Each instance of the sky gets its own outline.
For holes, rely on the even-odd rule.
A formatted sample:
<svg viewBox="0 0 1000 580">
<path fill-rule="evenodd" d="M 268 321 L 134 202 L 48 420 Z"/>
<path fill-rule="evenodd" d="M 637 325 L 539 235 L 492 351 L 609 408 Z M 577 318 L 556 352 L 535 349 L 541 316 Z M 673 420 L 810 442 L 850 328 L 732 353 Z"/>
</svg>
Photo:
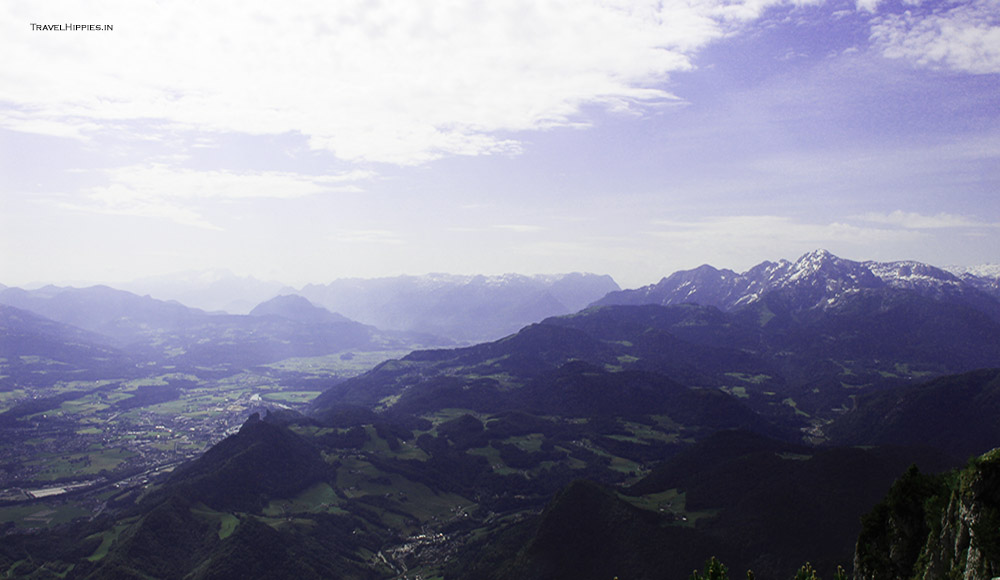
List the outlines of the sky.
<svg viewBox="0 0 1000 580">
<path fill-rule="evenodd" d="M 0 284 L 112 283 L 177 272 L 218 268 L 297 286 L 345 277 L 375 277 L 436 272 L 467 274 L 590 272 L 612 275 L 622 287 L 636 287 L 705 263 L 740 271 L 764 260 L 791 259 L 819 247 L 855 260 L 918 260 L 942 266 L 1000 263 L 1000 0 L 939 1 L 903 0 L 358 0 L 318 1 L 6 0 L 0 4 L 0 190 Z"/>
</svg>

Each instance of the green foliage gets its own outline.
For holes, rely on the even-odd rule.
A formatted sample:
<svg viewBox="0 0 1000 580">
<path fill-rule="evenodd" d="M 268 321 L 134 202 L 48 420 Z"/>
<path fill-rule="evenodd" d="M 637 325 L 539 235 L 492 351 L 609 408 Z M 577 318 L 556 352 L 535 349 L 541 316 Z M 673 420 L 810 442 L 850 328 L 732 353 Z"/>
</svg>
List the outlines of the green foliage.
<svg viewBox="0 0 1000 580">
<path fill-rule="evenodd" d="M 998 571 L 994 563 L 1000 560 L 1000 465 L 988 455 L 973 458 L 964 469 L 943 475 L 927 476 L 912 468 L 895 483 L 884 501 L 863 518 L 861 535 L 858 542 L 859 573 L 864 576 L 898 578 L 922 577 L 943 566 L 953 578 L 971 574 L 980 577 L 994 577 Z M 976 563 L 966 559 L 968 549 L 979 548 L 983 557 Z M 968 520 L 954 515 L 959 511 L 971 513 L 971 531 L 966 527 Z"/>
<path fill-rule="evenodd" d="M 978 508 L 980 517 L 973 527 L 973 533 L 976 537 L 976 541 L 986 560 L 1000 567 L 1000 447 L 974 460 L 973 464 L 965 472 L 975 472 L 975 481 L 971 486 L 972 500 Z"/>
<path fill-rule="evenodd" d="M 929 523 L 940 518 L 940 512 L 930 513 L 926 510 L 939 510 L 944 504 L 934 498 L 947 496 L 942 476 L 922 474 L 914 464 L 904 474 L 895 482 L 884 500 L 862 519 L 862 530 L 858 540 L 860 568 L 867 574 L 876 577 L 907 578 L 912 576 L 921 551 L 931 530 Z"/>
<path fill-rule="evenodd" d="M 692 572 L 690 580 L 729 580 L 728 573 L 728 568 L 723 564 L 714 556 L 706 562 L 704 570 L 700 573 L 696 570 Z M 752 577 L 752 573 L 748 572 L 748 577 Z"/>
<path fill-rule="evenodd" d="M 728 568 L 713 555 L 706 563 L 703 571 L 701 572 L 694 570 L 688 580 L 729 580 Z M 808 562 L 799 568 L 792 580 L 820 580 L 816 570 L 812 567 L 811 563 Z M 834 580 L 847 580 L 847 575 L 843 568 L 838 565 L 834 576 Z M 755 580 L 755 576 L 752 570 L 747 570 L 746 574 L 747 580 Z"/>
<path fill-rule="evenodd" d="M 1000 370 L 992 368 L 939 378 L 921 385 L 908 384 L 891 389 L 859 394 L 853 411 L 836 420 L 825 432 L 839 444 L 859 445 L 922 445 L 927 443 L 927 433 L 934 433 L 933 445 L 959 458 L 980 454 L 996 445 L 1000 438 L 1000 422 L 993 420 L 1000 412 Z"/>
<path fill-rule="evenodd" d="M 797 572 L 793 580 L 819 580 L 817 574 L 816 570 L 812 567 L 811 563 L 807 562 Z"/>
</svg>

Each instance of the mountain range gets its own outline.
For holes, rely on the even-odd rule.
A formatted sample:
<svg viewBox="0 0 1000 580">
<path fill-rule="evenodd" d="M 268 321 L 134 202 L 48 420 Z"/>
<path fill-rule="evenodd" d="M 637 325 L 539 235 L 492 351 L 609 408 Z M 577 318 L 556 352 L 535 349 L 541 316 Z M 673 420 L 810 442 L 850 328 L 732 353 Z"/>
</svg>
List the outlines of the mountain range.
<svg viewBox="0 0 1000 580">
<path fill-rule="evenodd" d="M 730 311 L 758 302 L 766 295 L 778 293 L 787 295 L 793 309 L 833 308 L 855 294 L 884 290 L 908 290 L 929 298 L 966 303 L 983 310 L 994 317 L 1000 317 L 997 302 L 1000 298 L 1000 272 L 988 269 L 972 270 L 955 274 L 940 268 L 913 261 L 882 262 L 849 260 L 838 257 L 825 250 L 815 250 L 795 260 L 765 261 L 741 273 L 705 265 L 695 269 L 676 272 L 654 284 L 635 289 L 612 292 L 593 304 L 598 305 L 674 304 L 695 303 Z"/>
<path fill-rule="evenodd" d="M 608 293 L 621 289 L 610 276 L 580 273 L 559 275 L 541 275 L 463 276 L 443 274 L 366 279 L 340 279 L 324 285 L 307 285 L 296 292 L 317 304 L 354 319 L 383 329 L 419 332 L 448 337 L 463 342 L 493 340 L 517 331 L 524 326 L 547 317 L 575 312 Z"/>
<path fill-rule="evenodd" d="M 188 271 L 141 278 L 115 285 L 118 288 L 141 295 L 149 295 L 158 299 L 179 302 L 192 307 L 212 312 L 223 312 L 233 314 L 247 314 L 257 305 L 287 291 L 287 286 L 281 282 L 260 280 L 252 276 L 239 276 L 226 269 L 214 269 L 199 271 Z"/>
<path fill-rule="evenodd" d="M 498 276 L 435 274 L 364 279 L 360 278 L 341 278 L 327 284 L 310 284 L 298 289 L 274 281 L 262 281 L 250 276 L 237 276 L 225 270 L 210 270 L 146 278 L 117 285 L 118 289 L 162 302 L 183 305 L 215 314 L 247 314 L 264 302 L 281 295 L 299 295 L 317 305 L 356 321 L 384 330 L 434 335 L 458 342 L 470 342 L 500 338 L 542 318 L 574 312 L 619 287 L 610 276 L 582 273 L 535 275 L 506 274 Z M 50 286 L 28 292 L 38 296 L 61 292 L 60 288 Z M 23 300 L 10 295 L 3 302 L 15 306 L 24 305 Z"/>
<path fill-rule="evenodd" d="M 302 304 L 290 305 L 287 298 L 280 297 L 259 305 L 254 315 L 211 314 L 173 302 L 166 302 L 102 286 L 78 289 L 49 286 L 33 291 L 11 288 L 0 291 L 0 303 L 90 332 L 88 341 L 118 349 L 129 354 L 139 363 L 163 363 L 191 365 L 249 365 L 267 363 L 291 357 L 316 356 L 351 349 L 383 349 L 387 346 L 410 345 L 409 337 L 381 331 L 310 305 L 310 316 L 302 316 Z"/>
<path fill-rule="evenodd" d="M 809 560 L 824 579 L 853 563 L 857 580 L 888 577 L 987 580 L 997 571 L 995 543 L 1000 479 L 996 477 L 998 390 L 1000 383 L 1000 302 L 983 273 L 960 275 L 915 262 L 853 262 L 816 250 L 793 262 L 765 262 L 741 274 L 708 266 L 674 274 L 647 288 L 611 292 L 575 313 L 542 316 L 503 337 L 466 346 L 437 345 L 384 361 L 357 377 L 324 383 L 324 391 L 296 411 L 272 405 L 194 460 L 136 486 L 93 492 L 100 507 L 87 518 L 38 536 L 11 534 L 0 545 L 0 571 L 14 577 L 341 578 L 686 578 L 712 555 L 728 563 L 739 577 L 748 568 L 763 578 L 790 578 Z M 99 362 L 146 356 L 176 369 L 228 364 L 233 377 L 245 377 L 247 365 L 295 353 L 337 352 L 338 345 L 390 340 L 393 334 L 364 326 L 304 296 L 280 296 L 258 305 L 246 316 L 212 314 L 104 288 L 75 290 L 49 288 L 36 291 L 2 290 L 9 356 L 27 365 L 58 351 L 78 370 L 101 369 Z M 6 416 L 0 427 L 31 438 L 30 408 Z M 458 294 L 490 296 L 484 278 Z M 116 385 L 101 383 L 95 396 L 114 403 Z M 470 317 L 463 303 L 446 284 L 439 291 Z M 272 358 L 251 356 L 255 344 L 268 344 Z M 56 406 L 74 402 L 72 392 L 57 394 Z M 141 388 L 160 389 L 152 379 Z"/>
</svg>

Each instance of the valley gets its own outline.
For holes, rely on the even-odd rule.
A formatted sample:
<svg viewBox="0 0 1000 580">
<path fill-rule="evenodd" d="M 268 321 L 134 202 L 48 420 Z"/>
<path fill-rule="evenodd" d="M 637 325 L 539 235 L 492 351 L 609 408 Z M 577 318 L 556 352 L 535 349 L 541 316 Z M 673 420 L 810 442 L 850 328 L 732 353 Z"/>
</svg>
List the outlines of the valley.
<svg viewBox="0 0 1000 580">
<path fill-rule="evenodd" d="M 54 508 L 54 514 L 46 518 L 17 518 L 24 510 L 22 503 L 66 494 L 75 498 L 95 492 L 120 492 L 141 487 L 235 432 L 250 414 L 267 408 L 301 410 L 328 385 L 362 372 L 368 366 L 406 351 L 346 352 L 322 357 L 291 359 L 233 374 L 210 369 L 191 369 L 183 373 L 173 369 L 153 369 L 147 378 L 92 381 L 61 381 L 42 387 L 30 385 L 4 393 L 6 403 L 0 407 L 0 421 L 6 426 L 0 450 L 0 498 L 0 522 L 28 529 L 65 522 L 60 512 L 78 513 L 81 509 L 74 499 Z"/>
<path fill-rule="evenodd" d="M 783 284 L 763 291 L 753 285 L 729 306 L 696 304 L 647 292 L 648 304 L 617 304 L 614 292 L 576 313 L 545 317 L 499 339 L 456 347 L 449 336 L 402 335 L 362 326 L 295 296 L 258 305 L 249 315 L 210 315 L 100 290 L 124 308 L 143 304 L 118 322 L 52 306 L 60 292 L 16 298 L 35 312 L 4 305 L 0 467 L 0 523 L 5 531 L 0 566 L 9 578 L 218 578 L 244 575 L 298 578 L 685 578 L 713 555 L 736 570 L 751 569 L 762 578 L 790 577 L 808 560 L 824 578 L 851 566 L 862 520 L 912 464 L 929 473 L 942 473 L 994 448 L 1000 437 L 994 418 L 1000 409 L 1000 323 L 992 295 L 940 270 L 938 282 L 901 286 L 874 277 L 893 268 L 843 260 L 819 251 L 784 265 Z M 976 507 L 992 515 L 994 497 L 985 491 Z M 145 321 L 168 310 L 181 314 L 157 326 Z M 702 275 L 695 295 L 718 293 Z M 865 530 L 875 538 L 883 528 L 871 523 Z"/>
</svg>

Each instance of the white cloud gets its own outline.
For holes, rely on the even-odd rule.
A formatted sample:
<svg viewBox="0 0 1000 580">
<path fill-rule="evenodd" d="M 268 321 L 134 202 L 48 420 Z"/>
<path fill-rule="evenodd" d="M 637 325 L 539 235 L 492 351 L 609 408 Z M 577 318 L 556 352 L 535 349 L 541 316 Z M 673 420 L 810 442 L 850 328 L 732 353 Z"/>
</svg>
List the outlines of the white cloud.
<svg viewBox="0 0 1000 580">
<path fill-rule="evenodd" d="M 908 229 L 972 228 L 993 227 L 1000 227 L 1000 224 L 988 224 L 963 216 L 945 213 L 940 213 L 933 215 L 924 215 L 917 213 L 898 210 L 888 213 L 864 213 L 856 218 L 866 222 L 890 225 Z"/>
<path fill-rule="evenodd" d="M 494 229 L 508 231 L 518 233 L 532 233 L 544 230 L 541 226 L 524 224 L 498 224 L 491 227 Z"/>
<path fill-rule="evenodd" d="M 872 37 L 887 57 L 908 59 L 921 66 L 948 69 L 977 74 L 991 74 L 1000 73 L 1000 4 L 995 0 L 974 0 L 967 2 L 951 2 L 948 9 L 940 9 L 930 13 L 914 10 L 899 14 L 890 14 L 877 18 L 872 24 Z"/>
<path fill-rule="evenodd" d="M 899 244 L 911 244 L 924 238 L 922 232 L 878 227 L 864 227 L 842 222 L 816 223 L 803 222 L 787 216 L 765 215 L 717 216 L 693 221 L 658 221 L 653 224 L 657 229 L 646 232 L 661 244 L 660 251 L 678 257 L 699 257 L 695 263 L 721 263 L 725 260 L 735 267 L 748 267 L 759 262 L 762 256 L 794 258 L 803 253 L 819 248 L 825 248 L 842 255 L 866 255 L 871 253 L 871 248 Z"/>
<path fill-rule="evenodd" d="M 856 6 L 859 11 L 864 11 L 868 12 L 873 13 L 877 11 L 878 7 L 882 0 L 856 0 Z"/>
<path fill-rule="evenodd" d="M 85 133 L 92 132 L 101 128 L 98 123 L 83 121 L 79 119 L 65 118 L 58 119 L 38 117 L 20 111 L 10 110 L 0 110 L 0 127 L 16 131 L 41 135 L 85 140 Z"/>
<path fill-rule="evenodd" d="M 378 229 L 342 229 L 337 231 L 333 237 L 335 241 L 343 243 L 376 244 L 401 244 L 405 242 L 399 233 L 390 230 Z"/>
<path fill-rule="evenodd" d="M 692 69 L 691 56 L 706 44 L 733 32 L 774 5 L 800 3 L 786 0 L 504 0 L 493 2 L 450 0 L 405 0 L 273 3 L 260 0 L 241 3 L 238 9 L 225 2 L 179 3 L 150 0 L 52 1 L 43 3 L 17 0 L 0 4 L 4 53 L 29 56 L 2 60 L 0 70 L 0 125 L 30 132 L 67 124 L 70 132 L 86 131 L 88 124 L 150 119 L 166 121 L 176 129 L 259 134 L 302 133 L 313 147 L 328 150 L 345 160 L 416 164 L 445 155 L 517 154 L 521 144 L 508 133 L 587 123 L 580 111 L 593 103 L 614 110 L 635 110 L 674 99 L 661 85 L 670 73 Z M 113 32 L 32 32 L 30 23 L 112 23 Z"/>
<path fill-rule="evenodd" d="M 371 174 L 362 170 L 318 177 L 278 172 L 255 172 L 239 173 L 223 171 L 200 171 L 174 168 L 160 164 L 119 167 L 108 171 L 108 184 L 85 189 L 78 198 L 70 201 L 61 198 L 55 204 L 66 209 L 118 215 L 130 215 L 166 219 L 184 225 L 213 229 L 221 229 L 203 217 L 199 208 L 209 202 L 261 199 L 289 199 L 334 192 L 360 192 L 355 182 L 369 178 Z"/>
<path fill-rule="evenodd" d="M 206 220 L 200 213 L 189 208 L 154 199 L 137 199 L 128 197 L 128 192 L 118 188 L 109 188 L 103 199 L 95 199 L 98 203 L 57 202 L 57 206 L 65 209 L 112 215 L 124 215 L 168 220 L 181 225 L 221 231 L 222 228 Z"/>
</svg>

